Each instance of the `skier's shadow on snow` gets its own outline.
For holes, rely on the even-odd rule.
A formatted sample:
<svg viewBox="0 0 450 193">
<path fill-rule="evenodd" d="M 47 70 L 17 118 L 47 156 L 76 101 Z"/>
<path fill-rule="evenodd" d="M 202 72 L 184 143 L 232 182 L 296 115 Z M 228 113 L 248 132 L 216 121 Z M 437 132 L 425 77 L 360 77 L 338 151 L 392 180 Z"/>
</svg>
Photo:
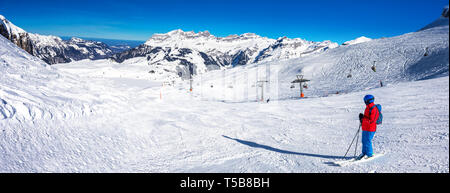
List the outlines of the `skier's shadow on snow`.
<svg viewBox="0 0 450 193">
<path fill-rule="evenodd" d="M 329 159 L 344 159 L 349 157 L 340 156 L 326 155 L 316 154 L 306 153 L 296 152 L 284 150 L 279 149 L 265 145 L 262 145 L 254 142 L 237 139 L 222 135 L 225 138 L 229 139 L 234 140 L 245 145 L 247 145 L 251 147 L 260 148 L 280 153 L 297 155 L 315 157 Z M 333 162 L 325 162 L 325 164 L 332 165 L 334 165 Z"/>
</svg>

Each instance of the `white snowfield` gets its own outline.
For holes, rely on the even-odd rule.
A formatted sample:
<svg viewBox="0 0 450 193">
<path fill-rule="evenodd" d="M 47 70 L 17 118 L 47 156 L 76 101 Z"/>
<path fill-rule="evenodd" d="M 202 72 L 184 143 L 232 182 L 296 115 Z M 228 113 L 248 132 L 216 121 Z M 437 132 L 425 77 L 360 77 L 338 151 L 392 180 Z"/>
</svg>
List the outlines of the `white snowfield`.
<svg viewBox="0 0 450 193">
<path fill-rule="evenodd" d="M 373 40 L 370 38 L 368 38 L 364 36 L 360 36 L 362 37 L 356 38 L 356 39 L 344 42 L 343 45 L 351 45 L 360 43 L 367 42 Z"/>
<path fill-rule="evenodd" d="M 193 93 L 188 92 L 189 82 L 177 81 L 173 82 L 155 81 L 148 77 L 148 70 L 153 67 L 131 63 L 118 64 L 107 60 L 92 61 L 86 60 L 73 63 L 49 66 L 19 48 L 0 36 L 0 172 L 314 172 L 326 173 L 331 172 L 449 172 L 449 113 L 448 40 L 449 30 L 448 25 L 385 39 L 377 39 L 367 42 L 330 49 L 321 54 L 295 59 L 275 62 L 254 64 L 226 70 L 211 71 L 194 78 Z M 365 108 L 362 98 L 367 94 L 374 94 L 376 104 L 382 104 L 384 120 L 374 137 L 374 151 L 385 155 L 372 161 L 341 167 L 333 165 L 334 161 L 341 160 L 359 126 L 358 114 Z M 298 99 L 298 85 L 291 89 L 291 82 L 299 72 L 311 80 L 304 92 L 308 98 Z M 257 102 L 257 80 L 267 80 L 264 96 L 269 102 Z M 371 71 L 372 61 L 376 61 L 376 72 Z M 359 140 L 357 154 L 361 152 L 361 144 Z M 355 153 L 353 147 L 349 153 L 351 158 Z M 379 80 L 384 81 L 384 86 L 380 88 Z M 429 53 L 424 56 L 426 46 Z"/>
</svg>

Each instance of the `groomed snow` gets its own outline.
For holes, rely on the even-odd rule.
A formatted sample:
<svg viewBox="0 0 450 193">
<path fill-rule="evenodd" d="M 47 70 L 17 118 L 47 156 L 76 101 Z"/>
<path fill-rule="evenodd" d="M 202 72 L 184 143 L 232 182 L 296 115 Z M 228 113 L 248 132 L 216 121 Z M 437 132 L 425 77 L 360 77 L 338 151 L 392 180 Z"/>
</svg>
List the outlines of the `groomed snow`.
<svg viewBox="0 0 450 193">
<path fill-rule="evenodd" d="M 1 127 L 2 172 L 448 172 L 449 149 L 448 77 L 399 84 L 362 92 L 326 97 L 277 101 L 266 103 L 241 103 L 210 101 L 189 94 L 186 87 L 163 87 L 161 101 L 159 84 L 151 81 L 123 78 L 84 78 L 86 87 L 94 87 L 98 89 L 89 91 L 89 95 L 97 95 L 98 99 L 92 98 L 86 109 L 92 109 L 91 115 L 78 116 L 73 106 L 61 107 L 67 117 L 50 117 L 31 120 L 23 120 L 12 118 L 0 121 Z M 375 151 L 385 153 L 384 157 L 372 162 L 341 168 L 327 164 L 342 157 L 358 127 L 358 113 L 363 111 L 362 97 L 368 93 L 376 95 L 376 102 L 383 105 L 384 123 L 379 129 L 374 140 Z M 82 93 L 71 97 L 87 100 Z M 72 91 L 80 93 L 81 88 Z"/>
</svg>

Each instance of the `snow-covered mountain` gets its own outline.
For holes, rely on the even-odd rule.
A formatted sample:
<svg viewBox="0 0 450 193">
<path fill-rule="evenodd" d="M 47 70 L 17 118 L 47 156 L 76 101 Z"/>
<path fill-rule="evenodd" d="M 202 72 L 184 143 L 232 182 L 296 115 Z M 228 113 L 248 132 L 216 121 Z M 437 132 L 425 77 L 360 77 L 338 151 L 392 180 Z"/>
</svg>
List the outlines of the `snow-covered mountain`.
<svg viewBox="0 0 450 193">
<path fill-rule="evenodd" d="M 444 26 L 449 25 L 449 6 L 447 5 L 443 10 L 440 17 L 433 22 L 431 23 L 419 30 L 424 30 L 439 26 Z"/>
<path fill-rule="evenodd" d="M 27 32 L 9 21 L 4 16 L 0 15 L 0 34 L 29 53 L 41 59 L 49 64 L 64 63 L 85 59 L 99 59 L 106 58 L 113 54 L 112 49 L 107 45 L 101 42 L 85 40 L 78 38 L 73 38 L 69 40 L 63 40 L 59 37 L 42 35 Z"/>
<path fill-rule="evenodd" d="M 207 31 L 195 33 L 194 31 L 185 32 L 179 29 L 163 34 L 155 34 L 144 44 L 138 47 L 122 53 L 116 54 L 112 57 L 115 61 L 120 62 L 136 57 L 146 57 L 149 65 L 163 65 L 161 66 L 173 65 L 178 66 L 176 73 L 182 77 L 189 77 L 189 69 L 193 69 L 193 74 L 197 74 L 209 70 L 233 67 L 243 65 L 260 62 L 269 61 L 299 57 L 315 53 L 322 52 L 330 48 L 334 48 L 338 46 L 337 44 L 329 41 L 319 42 L 313 42 L 304 40 L 299 38 L 291 39 L 285 37 L 277 39 L 273 39 L 262 37 L 252 33 L 247 33 L 240 35 L 232 35 L 225 37 L 217 37 L 211 34 Z"/>
<path fill-rule="evenodd" d="M 344 42 L 342 45 L 351 45 L 360 43 L 367 42 L 373 40 L 370 38 L 368 38 L 364 36 L 362 36 L 356 39 Z"/>
<path fill-rule="evenodd" d="M 253 62 L 254 63 L 261 62 L 265 62 L 277 60 L 281 60 L 301 57 L 315 53 L 319 53 L 331 48 L 335 48 L 339 45 L 330 41 L 317 42 L 307 41 L 299 38 L 291 39 L 284 37 L 279 38 L 273 43 L 268 47 L 260 51 L 258 55 Z"/>
</svg>

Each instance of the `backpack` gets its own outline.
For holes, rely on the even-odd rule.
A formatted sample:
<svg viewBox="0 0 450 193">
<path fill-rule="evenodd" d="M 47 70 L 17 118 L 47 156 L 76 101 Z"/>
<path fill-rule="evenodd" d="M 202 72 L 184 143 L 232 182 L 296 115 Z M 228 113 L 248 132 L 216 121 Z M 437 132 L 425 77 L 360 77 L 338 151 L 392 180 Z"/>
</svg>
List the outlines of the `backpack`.
<svg viewBox="0 0 450 193">
<path fill-rule="evenodd" d="M 376 119 L 376 124 L 378 125 L 382 124 L 382 121 L 383 117 L 381 112 L 382 108 L 380 104 L 377 104 L 375 105 L 371 108 L 369 110 L 369 115 L 370 117 L 370 112 L 371 114 L 373 108 L 376 107 L 377 107 L 379 114 L 379 116 L 377 120 Z"/>
</svg>

